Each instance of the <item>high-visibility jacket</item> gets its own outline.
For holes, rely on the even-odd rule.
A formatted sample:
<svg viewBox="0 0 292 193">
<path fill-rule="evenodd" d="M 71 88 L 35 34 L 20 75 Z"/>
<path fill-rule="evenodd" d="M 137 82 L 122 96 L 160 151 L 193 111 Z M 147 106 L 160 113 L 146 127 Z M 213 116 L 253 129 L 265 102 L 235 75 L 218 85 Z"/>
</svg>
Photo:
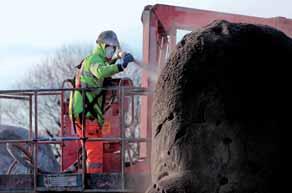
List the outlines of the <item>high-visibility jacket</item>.
<svg viewBox="0 0 292 193">
<path fill-rule="evenodd" d="M 77 88 L 81 88 L 96 87 L 96 90 L 91 92 L 85 92 L 85 99 L 91 106 L 90 111 L 86 110 L 86 118 L 96 118 L 101 128 L 105 120 L 104 119 L 102 105 L 102 97 L 99 97 L 102 90 L 100 89 L 103 85 L 104 79 L 112 76 L 120 71 L 116 64 L 111 64 L 106 61 L 105 54 L 105 44 L 97 44 L 97 47 L 93 50 L 92 54 L 88 55 L 83 61 L 81 67 L 78 72 L 80 77 L 75 80 Z M 69 116 L 76 118 L 80 118 L 84 109 L 82 95 L 81 91 L 72 92 L 70 99 L 69 112 L 72 114 Z"/>
</svg>

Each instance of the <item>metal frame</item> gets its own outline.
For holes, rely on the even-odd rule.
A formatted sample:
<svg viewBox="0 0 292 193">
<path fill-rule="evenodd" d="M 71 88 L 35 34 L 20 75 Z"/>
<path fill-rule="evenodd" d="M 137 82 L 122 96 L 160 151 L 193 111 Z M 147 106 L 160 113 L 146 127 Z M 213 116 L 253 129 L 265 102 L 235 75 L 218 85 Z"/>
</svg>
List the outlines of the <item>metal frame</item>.
<svg viewBox="0 0 292 193">
<path fill-rule="evenodd" d="M 113 87 L 101 88 L 107 90 L 117 90 L 119 94 L 120 110 L 120 121 L 121 137 L 109 137 L 93 138 L 87 139 L 85 136 L 85 125 L 83 125 L 83 137 L 66 137 L 62 136 L 54 139 L 50 138 L 44 139 L 40 139 L 38 136 L 38 97 L 45 95 L 56 95 L 60 96 L 62 104 L 61 109 L 61 113 L 64 113 L 63 105 L 64 99 L 64 91 L 80 90 L 84 95 L 85 91 L 97 89 L 96 88 L 78 89 L 71 89 L 67 88 L 61 89 L 48 89 L 26 90 L 14 90 L 0 91 L 0 99 L 28 100 L 29 104 L 29 134 L 28 139 L 16 140 L 1 140 L 0 144 L 11 143 L 24 143 L 33 145 L 33 162 L 34 166 L 33 175 L 33 188 L 30 192 L 47 191 L 49 190 L 45 188 L 39 188 L 37 184 L 39 175 L 37 169 L 37 164 L 38 144 L 61 144 L 65 141 L 72 140 L 82 140 L 83 142 L 90 141 L 100 141 L 117 142 L 121 142 L 121 188 L 112 190 L 98 189 L 86 189 L 85 184 L 87 175 L 86 174 L 86 164 L 85 159 L 83 159 L 82 168 L 82 187 L 83 188 L 79 189 L 74 188 L 58 189 L 63 191 L 66 190 L 70 191 L 97 192 L 131 192 L 131 190 L 127 190 L 125 186 L 125 157 L 126 143 L 131 142 L 143 142 L 150 143 L 152 139 L 148 138 L 126 138 L 125 133 L 124 114 L 123 107 L 124 97 L 129 96 L 133 97 L 136 96 L 150 95 L 154 92 L 145 88 L 138 87 L 134 87 L 131 84 L 130 87 L 126 87 L 121 84 L 117 87 Z M 63 130 L 64 124 L 63 115 L 61 118 L 61 130 Z M 86 151 L 85 148 L 85 144 L 82 147 L 83 156 L 85 156 Z M 34 137 L 32 138 L 33 131 L 32 133 L 33 120 L 34 122 Z M 32 110 L 34 106 L 34 119 Z M 34 102 L 33 104 L 32 98 L 34 98 Z M 134 111 L 132 108 L 132 114 Z M 10 192 L 5 190 L 4 192 Z"/>
<path fill-rule="evenodd" d="M 265 25 L 269 25 L 282 31 L 292 38 L 292 19 L 281 17 L 265 18 L 218 12 L 214 11 L 196 9 L 181 7 L 159 4 L 155 5 L 147 5 L 144 9 L 141 18 L 143 25 L 143 63 L 151 68 L 163 68 L 169 55 L 176 46 L 176 38 L 178 29 L 194 31 L 210 23 L 215 20 L 226 20 L 232 22 L 248 23 Z M 153 98 L 150 96 L 142 100 L 142 108 L 144 112 L 142 112 L 141 125 L 143 136 L 151 137 L 152 124 L 151 119 L 147 119 L 144 117 L 151 117 L 152 105 Z M 148 88 L 153 88 L 155 83 L 151 82 L 149 78 L 148 72 L 143 72 L 142 81 L 142 86 Z M 151 146 L 149 145 L 145 153 L 150 159 L 150 155 Z"/>
</svg>

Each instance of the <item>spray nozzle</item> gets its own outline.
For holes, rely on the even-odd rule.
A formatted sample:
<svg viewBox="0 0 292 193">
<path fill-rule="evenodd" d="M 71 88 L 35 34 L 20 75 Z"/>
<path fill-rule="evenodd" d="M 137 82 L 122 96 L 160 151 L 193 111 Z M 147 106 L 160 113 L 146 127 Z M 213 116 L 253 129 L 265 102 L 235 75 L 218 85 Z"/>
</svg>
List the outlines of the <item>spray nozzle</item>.
<svg viewBox="0 0 292 193">
<path fill-rule="evenodd" d="M 126 52 L 119 50 L 117 55 L 119 59 L 120 58 L 121 58 L 125 56 Z"/>
</svg>

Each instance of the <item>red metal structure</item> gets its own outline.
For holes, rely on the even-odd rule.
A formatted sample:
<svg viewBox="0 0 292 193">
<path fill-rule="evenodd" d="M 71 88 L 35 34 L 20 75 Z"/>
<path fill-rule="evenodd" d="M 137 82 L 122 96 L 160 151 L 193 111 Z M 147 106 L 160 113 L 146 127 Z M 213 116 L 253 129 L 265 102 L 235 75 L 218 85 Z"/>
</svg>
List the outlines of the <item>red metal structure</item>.
<svg viewBox="0 0 292 193">
<path fill-rule="evenodd" d="M 127 79 L 118 80 L 114 81 L 114 86 L 109 88 L 103 88 L 108 91 L 106 96 L 109 100 L 114 95 L 117 97 L 112 101 L 110 109 L 106 113 L 105 118 L 108 122 L 107 130 L 101 138 L 88 139 L 85 137 L 77 137 L 73 131 L 71 122 L 68 116 L 68 105 L 65 93 L 71 91 L 72 88 L 37 90 L 26 90 L 0 91 L 0 99 L 11 100 L 23 100 L 28 102 L 29 106 L 29 134 L 28 139 L 18 140 L 0 140 L 0 144 L 12 143 L 15 144 L 29 144 L 31 148 L 25 154 L 32 154 L 31 161 L 34 167 L 30 174 L 16 175 L 8 174 L 4 175 L 0 175 L 0 192 L 45 192 L 49 191 L 58 192 L 62 191 L 95 192 L 127 192 L 131 191 L 140 192 L 144 191 L 149 183 L 150 175 L 149 170 L 151 146 L 150 140 L 152 136 L 151 109 L 152 101 L 151 88 L 154 88 L 154 83 L 150 81 L 148 73 L 144 72 L 142 79 L 142 87 L 136 87 L 132 85 L 131 80 Z M 239 22 L 269 25 L 281 30 L 292 37 L 292 20 L 281 17 L 269 18 L 262 18 L 223 13 L 158 4 L 153 6 L 146 6 L 142 14 L 143 32 L 143 63 L 154 68 L 162 68 L 169 54 L 175 47 L 177 39 L 177 30 L 186 30 L 193 31 L 215 20 L 222 19 L 234 22 Z M 38 98 L 45 95 L 54 95 L 60 97 L 61 105 L 61 114 L 60 118 L 61 124 L 61 137 L 52 139 L 41 139 L 38 135 Z M 62 152 L 60 173 L 48 174 L 41 173 L 37 169 L 38 144 L 55 144 L 60 145 Z M 86 174 L 85 165 L 85 146 L 81 145 L 81 141 L 85 142 L 90 140 L 103 142 L 104 161 L 105 165 L 102 173 L 96 174 Z M 126 113 L 131 113 L 133 118 L 134 109 L 134 96 L 141 96 L 140 133 L 140 137 L 127 137 L 126 132 L 130 127 L 131 124 L 125 121 Z M 138 161 L 132 161 L 129 151 L 129 144 L 138 144 L 135 149 L 138 149 Z M 70 174 L 62 172 L 77 160 L 80 161 L 80 169 Z M 84 124 L 83 131 L 87 128 Z M 82 88 L 80 92 L 86 92 Z"/>
<path fill-rule="evenodd" d="M 218 12 L 196 9 L 173 6 L 158 4 L 152 6 L 150 5 L 145 7 L 142 14 L 143 32 L 143 63 L 150 66 L 151 69 L 159 68 L 161 69 L 170 53 L 175 48 L 177 41 L 177 34 L 178 30 L 182 30 L 195 31 L 200 28 L 207 25 L 215 20 L 226 20 L 231 22 L 269 25 L 282 31 L 292 38 L 292 19 L 288 19 L 283 17 L 263 18 Z M 142 110 L 141 127 L 143 136 L 147 137 L 151 137 L 151 119 L 145 117 L 151 116 L 152 97 L 150 96 L 142 100 Z M 154 83 L 150 81 L 148 73 L 144 73 L 142 79 L 142 86 L 148 88 L 154 88 Z M 150 152 L 145 152 L 150 157 Z M 152 149 L 149 145 L 148 150 Z"/>
<path fill-rule="evenodd" d="M 112 90 L 107 92 L 106 91 L 105 101 L 109 103 L 108 108 L 105 114 L 105 123 L 103 129 L 102 137 L 111 140 L 103 142 L 103 173 L 118 172 L 122 172 L 121 161 L 121 151 L 122 147 L 120 142 L 117 139 L 125 134 L 121 129 L 122 128 L 130 130 L 132 125 L 135 120 L 133 119 L 135 111 L 134 105 L 134 95 L 128 96 L 130 97 L 123 96 L 123 101 L 119 101 L 120 97 L 118 91 L 119 90 Z M 68 141 L 63 143 L 62 148 L 62 157 L 61 170 L 64 171 L 80 158 L 81 150 L 81 145 L 80 141 Z M 69 104 L 64 99 L 62 103 L 61 114 L 61 119 L 62 137 L 77 137 L 76 133 L 72 127 L 72 122 L 69 117 L 68 108 Z M 125 168 L 125 172 L 137 172 L 145 173 L 149 171 L 149 164 L 146 164 L 145 157 L 140 156 L 138 161 L 135 162 L 130 153 L 127 153 L 129 166 Z M 111 82 L 112 85 L 118 88 L 125 87 L 129 88 L 133 88 L 133 82 L 129 79 L 113 79 Z M 129 112 L 131 121 L 127 122 L 120 119 L 122 111 L 124 113 Z M 96 121 L 88 121 L 86 128 L 90 127 L 97 128 L 98 126 Z M 125 150 L 130 152 L 130 145 L 125 143 Z"/>
</svg>

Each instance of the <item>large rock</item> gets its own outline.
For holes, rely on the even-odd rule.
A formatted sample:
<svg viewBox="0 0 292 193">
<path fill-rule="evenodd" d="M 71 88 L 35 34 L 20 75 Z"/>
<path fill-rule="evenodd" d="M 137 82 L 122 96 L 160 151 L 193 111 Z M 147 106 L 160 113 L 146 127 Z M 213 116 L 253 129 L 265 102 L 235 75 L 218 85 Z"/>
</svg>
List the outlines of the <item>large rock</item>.
<svg viewBox="0 0 292 193">
<path fill-rule="evenodd" d="M 42 171 L 57 172 L 59 171 L 59 166 L 58 162 L 57 162 L 52 149 L 50 145 L 39 145 L 38 148 L 38 166 Z M 0 140 L 11 140 L 28 139 L 28 130 L 23 128 L 5 125 L 0 125 Z M 7 145 L 5 144 L 0 144 L 0 174 L 6 174 L 10 165 L 11 165 L 14 159 L 11 155 L 7 150 Z M 21 164 L 17 163 L 16 167 L 12 172 L 12 174 L 24 174 L 28 172 L 29 170 Z M 26 145 L 22 145 L 23 148 Z M 26 148 L 27 150 L 27 145 Z"/>
<path fill-rule="evenodd" d="M 287 111 L 291 106 L 291 99 L 287 94 L 291 85 L 291 72 L 290 68 L 292 55 L 292 40 L 283 33 L 268 26 L 259 26 L 248 24 L 237 24 L 224 21 L 215 21 L 201 30 L 186 35 L 177 46 L 162 71 L 157 84 L 153 108 L 152 175 L 153 183 L 147 192 L 157 192 L 172 193 L 176 192 L 217 193 L 257 193 L 278 192 L 282 186 L 281 181 L 285 178 L 281 175 L 283 161 L 280 156 L 281 141 L 285 140 L 290 126 L 284 124 L 290 119 Z"/>
</svg>

